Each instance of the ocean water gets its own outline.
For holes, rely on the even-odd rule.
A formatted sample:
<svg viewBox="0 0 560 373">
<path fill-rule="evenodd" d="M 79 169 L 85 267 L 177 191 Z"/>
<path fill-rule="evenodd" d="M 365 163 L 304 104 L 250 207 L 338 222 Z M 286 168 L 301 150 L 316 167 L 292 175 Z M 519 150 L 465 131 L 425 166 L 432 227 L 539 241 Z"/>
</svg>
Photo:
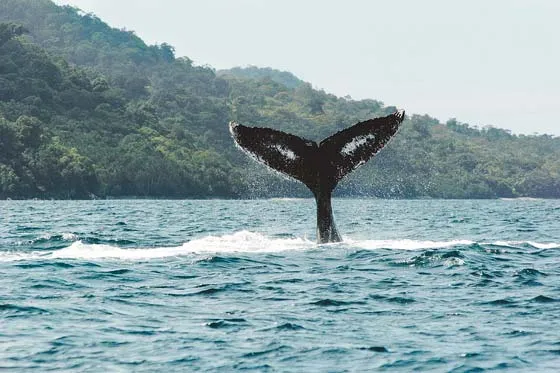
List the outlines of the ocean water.
<svg viewBox="0 0 560 373">
<path fill-rule="evenodd" d="M 322 245 L 315 244 L 315 207 L 312 199 L 274 199 L 250 201 L 215 200 L 0 201 L 0 369 L 12 372 L 124 372 L 247 371 L 316 372 L 407 371 L 461 372 L 492 371 L 558 371 L 560 367 L 560 200 L 511 200 L 473 201 L 341 199 L 333 200 L 334 215 L 345 242 Z"/>
</svg>

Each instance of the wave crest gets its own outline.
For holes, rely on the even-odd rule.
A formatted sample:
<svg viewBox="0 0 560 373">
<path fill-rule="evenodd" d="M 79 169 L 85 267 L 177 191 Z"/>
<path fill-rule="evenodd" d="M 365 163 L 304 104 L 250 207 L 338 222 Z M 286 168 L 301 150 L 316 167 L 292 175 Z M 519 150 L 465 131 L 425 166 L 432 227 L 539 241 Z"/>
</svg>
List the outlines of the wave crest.
<svg viewBox="0 0 560 373">
<path fill-rule="evenodd" d="M 428 249 L 447 248 L 457 246 L 466 246 L 474 244 L 476 242 L 468 240 L 437 241 L 427 241 L 405 239 L 401 240 L 383 240 L 345 241 L 345 242 L 354 247 L 369 250 L 383 249 L 406 250 L 417 250 Z"/>
<path fill-rule="evenodd" d="M 299 238 L 269 238 L 262 234 L 245 231 L 241 231 L 230 235 L 218 236 L 209 236 L 187 242 L 180 246 L 170 247 L 125 249 L 110 245 L 98 244 L 85 244 L 80 241 L 75 242 L 70 246 L 52 253 L 52 258 L 74 258 L 87 259 L 106 258 L 129 259 L 135 260 L 161 258 L 203 253 L 264 252 L 272 252 L 307 249 L 317 245 L 314 242 Z"/>
<path fill-rule="evenodd" d="M 284 238 L 270 237 L 260 233 L 241 231 L 232 234 L 217 236 L 208 236 L 192 240 L 179 246 L 171 247 L 136 248 L 123 248 L 115 245 L 95 243 L 91 244 L 85 243 L 81 240 L 73 242 L 70 246 L 51 251 L 35 251 L 31 252 L 17 251 L 6 251 L 0 252 L 0 261 L 38 260 L 61 259 L 102 259 L 107 258 L 127 260 L 144 260 L 171 257 L 213 253 L 264 253 L 297 250 L 301 251 L 320 248 L 329 250 L 337 248 L 371 250 L 385 249 L 394 250 L 417 250 L 444 249 L 458 246 L 485 245 L 495 245 L 509 247 L 527 246 L 539 249 L 555 249 L 560 248 L 560 243 L 546 243 L 510 241 L 499 241 L 492 243 L 479 243 L 469 240 L 434 241 L 405 239 L 397 240 L 355 240 L 347 239 L 340 243 L 321 245 L 307 239 L 294 237 Z M 67 237 L 71 239 L 75 237 Z"/>
</svg>

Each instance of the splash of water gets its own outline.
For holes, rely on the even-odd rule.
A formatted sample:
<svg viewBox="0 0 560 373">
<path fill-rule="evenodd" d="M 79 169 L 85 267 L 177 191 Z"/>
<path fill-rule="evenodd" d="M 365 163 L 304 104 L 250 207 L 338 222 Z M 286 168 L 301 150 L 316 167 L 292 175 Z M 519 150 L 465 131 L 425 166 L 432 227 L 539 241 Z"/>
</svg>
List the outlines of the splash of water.
<svg viewBox="0 0 560 373">
<path fill-rule="evenodd" d="M 88 244 L 78 240 L 73 242 L 67 247 L 52 251 L 35 251 L 31 252 L 13 251 L 0 251 L 0 261 L 67 259 L 101 259 L 108 258 L 124 260 L 142 260 L 212 253 L 259 253 L 282 252 L 293 250 L 301 251 L 322 248 L 335 249 L 339 247 L 345 248 L 349 247 L 366 250 L 388 249 L 393 250 L 416 250 L 441 249 L 459 246 L 469 246 L 477 243 L 469 240 L 432 241 L 413 240 L 409 239 L 395 240 L 356 240 L 346 239 L 340 243 L 321 245 L 304 238 L 276 238 L 253 232 L 241 231 L 232 234 L 219 236 L 208 236 L 192 240 L 179 246 L 169 247 L 137 248 L 122 248 L 117 246 L 105 244 Z M 560 248 L 560 243 L 548 243 L 507 241 L 497 241 L 487 244 L 509 247 L 516 247 L 520 245 L 528 245 L 540 249 L 555 249 Z M 77 239 L 73 235 L 67 239 Z"/>
</svg>

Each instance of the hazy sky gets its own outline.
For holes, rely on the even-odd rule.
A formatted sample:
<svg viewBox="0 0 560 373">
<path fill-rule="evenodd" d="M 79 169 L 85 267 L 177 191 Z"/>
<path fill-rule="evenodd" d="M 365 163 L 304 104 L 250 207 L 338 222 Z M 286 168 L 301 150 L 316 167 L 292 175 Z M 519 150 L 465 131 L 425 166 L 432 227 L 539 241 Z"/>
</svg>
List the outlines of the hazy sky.
<svg viewBox="0 0 560 373">
<path fill-rule="evenodd" d="M 406 109 L 408 113 L 429 114 L 443 122 L 452 117 L 472 125 L 489 125 L 510 129 L 516 133 L 546 133 L 560 135 L 560 124 L 556 109 L 560 107 L 560 50 L 558 46 L 560 34 L 560 0 L 422 0 L 395 0 L 391 1 L 351 0 L 55 0 L 60 4 L 70 4 L 100 17 L 111 26 L 133 30 L 149 44 L 166 42 L 176 47 L 176 56 L 187 56 L 200 65 L 207 64 L 217 69 L 250 65 L 287 70 L 316 87 L 339 96 L 351 95 L 354 99 L 371 98 Z"/>
</svg>

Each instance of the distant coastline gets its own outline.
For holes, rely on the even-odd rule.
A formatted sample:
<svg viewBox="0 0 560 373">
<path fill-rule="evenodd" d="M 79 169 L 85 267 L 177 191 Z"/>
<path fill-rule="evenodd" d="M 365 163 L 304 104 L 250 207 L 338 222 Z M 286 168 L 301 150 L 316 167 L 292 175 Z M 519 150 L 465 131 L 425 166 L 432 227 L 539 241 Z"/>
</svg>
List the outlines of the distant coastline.
<svg viewBox="0 0 560 373">
<path fill-rule="evenodd" d="M 84 14 L 73 8 L 58 6 L 49 0 L 3 0 L 0 20 L 0 199 L 50 198 L 65 199 L 116 198 L 266 198 L 278 196 L 307 196 L 301 187 L 267 171 L 240 152 L 234 145 L 227 126 L 230 120 L 253 126 L 271 127 L 312 140 L 322 139 L 360 121 L 393 113 L 396 108 L 374 99 L 355 100 L 330 94 L 288 72 L 253 66 L 216 71 L 209 66 L 197 66 L 188 57 L 176 57 L 170 44 L 148 45 L 133 32 L 112 28 L 93 14 Z M 444 122 L 429 115 L 409 115 L 394 140 L 371 161 L 336 188 L 338 196 L 365 196 L 396 199 L 432 198 L 445 199 L 560 198 L 560 138 L 548 135 L 516 135 L 507 130 L 488 126 L 480 128 L 451 118 Z"/>
</svg>

